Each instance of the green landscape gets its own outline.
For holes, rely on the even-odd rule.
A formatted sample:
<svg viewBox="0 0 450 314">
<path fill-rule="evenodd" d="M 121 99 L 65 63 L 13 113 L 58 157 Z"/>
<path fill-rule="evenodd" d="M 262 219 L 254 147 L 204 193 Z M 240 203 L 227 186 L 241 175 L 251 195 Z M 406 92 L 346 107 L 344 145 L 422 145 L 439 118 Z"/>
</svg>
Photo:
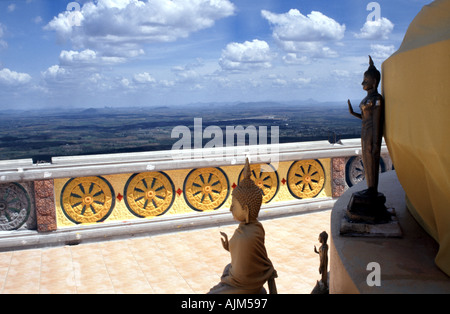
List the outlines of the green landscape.
<svg viewBox="0 0 450 314">
<path fill-rule="evenodd" d="M 195 118 L 202 118 L 202 127 L 217 126 L 225 130 L 226 126 L 266 126 L 270 138 L 270 127 L 279 126 L 279 143 L 325 140 L 332 142 L 340 139 L 360 137 L 360 121 L 349 114 L 346 103 L 320 103 L 312 101 L 300 102 L 285 103 L 277 102 L 223 103 L 211 103 L 191 104 L 183 106 L 166 106 L 118 108 L 114 107 L 32 110 L 0 110 L 0 160 L 32 158 L 34 162 L 50 161 L 52 156 L 64 156 L 169 150 L 180 138 L 171 138 L 172 129 L 177 126 L 185 126 L 193 130 Z"/>
</svg>

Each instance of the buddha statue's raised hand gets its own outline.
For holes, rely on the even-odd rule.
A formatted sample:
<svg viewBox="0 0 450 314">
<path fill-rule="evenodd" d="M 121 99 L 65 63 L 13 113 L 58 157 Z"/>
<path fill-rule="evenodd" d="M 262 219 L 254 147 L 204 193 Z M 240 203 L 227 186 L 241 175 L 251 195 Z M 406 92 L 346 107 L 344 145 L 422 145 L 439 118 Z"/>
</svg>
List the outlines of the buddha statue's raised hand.
<svg viewBox="0 0 450 314">
<path fill-rule="evenodd" d="M 229 251 L 229 242 L 227 234 L 223 232 L 220 232 L 220 234 L 221 234 L 223 238 L 221 238 L 221 241 L 224 249 L 228 251 Z"/>
</svg>

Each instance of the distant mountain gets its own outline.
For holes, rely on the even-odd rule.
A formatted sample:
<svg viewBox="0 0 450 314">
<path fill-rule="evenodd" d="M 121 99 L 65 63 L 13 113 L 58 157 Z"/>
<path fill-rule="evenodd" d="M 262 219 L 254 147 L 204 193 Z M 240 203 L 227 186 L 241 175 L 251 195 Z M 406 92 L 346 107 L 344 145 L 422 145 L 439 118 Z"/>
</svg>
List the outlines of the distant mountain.
<svg viewBox="0 0 450 314">
<path fill-rule="evenodd" d="M 260 110 L 264 108 L 271 108 L 271 109 L 283 106 L 286 106 L 280 102 L 266 101 L 261 101 L 259 102 L 242 102 L 234 105 L 233 107 L 239 109 L 251 109 Z"/>
<path fill-rule="evenodd" d="M 268 110 L 272 111 L 279 108 L 288 109 L 295 109 L 302 106 L 311 107 L 346 107 L 347 101 L 333 102 L 321 102 L 311 99 L 305 100 L 281 101 L 274 101 L 270 100 L 264 101 L 249 101 L 245 102 L 241 101 L 229 102 L 204 102 L 190 103 L 182 105 L 157 105 L 159 104 L 144 106 L 119 106 L 115 107 L 107 106 L 102 106 L 85 108 L 81 107 L 75 108 L 72 107 L 68 108 L 63 105 L 57 108 L 39 108 L 23 110 L 19 109 L 0 109 L 0 115 L 9 115 L 44 116 L 58 114 L 70 115 L 73 114 L 81 116 L 90 115 L 88 116 L 101 115 L 112 115 L 124 113 L 155 112 L 153 111 L 164 112 L 194 112 L 198 111 L 205 112 L 213 112 L 217 110 L 224 111 L 233 110 L 237 112 L 249 111 L 254 110 L 255 112 L 263 110 Z"/>
<path fill-rule="evenodd" d="M 89 109 L 82 110 L 81 113 L 84 114 L 95 114 L 99 113 L 100 110 L 95 108 L 87 108 Z"/>
</svg>

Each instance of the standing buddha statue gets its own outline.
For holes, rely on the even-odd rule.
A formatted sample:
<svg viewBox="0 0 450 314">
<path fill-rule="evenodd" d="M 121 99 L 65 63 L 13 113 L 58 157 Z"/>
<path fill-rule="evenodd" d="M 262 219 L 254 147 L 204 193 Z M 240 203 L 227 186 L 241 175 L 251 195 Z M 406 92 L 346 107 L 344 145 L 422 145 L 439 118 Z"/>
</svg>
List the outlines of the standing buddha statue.
<svg viewBox="0 0 450 314">
<path fill-rule="evenodd" d="M 378 192 L 379 170 L 384 122 L 384 97 L 377 92 L 381 77 L 381 73 L 377 70 L 371 57 L 369 55 L 369 67 L 364 74 L 364 78 L 362 84 L 363 89 L 367 92 L 367 96 L 361 101 L 360 106 L 361 113 L 354 112 L 350 101 L 348 99 L 348 106 L 350 114 L 362 120 L 361 134 L 362 156 L 366 182 L 367 182 L 367 189 L 353 194 L 348 207 L 347 216 L 350 220 L 355 222 L 376 223 L 384 223 L 390 221 L 390 215 L 387 211 L 384 205 L 386 199 L 384 195 Z"/>
</svg>

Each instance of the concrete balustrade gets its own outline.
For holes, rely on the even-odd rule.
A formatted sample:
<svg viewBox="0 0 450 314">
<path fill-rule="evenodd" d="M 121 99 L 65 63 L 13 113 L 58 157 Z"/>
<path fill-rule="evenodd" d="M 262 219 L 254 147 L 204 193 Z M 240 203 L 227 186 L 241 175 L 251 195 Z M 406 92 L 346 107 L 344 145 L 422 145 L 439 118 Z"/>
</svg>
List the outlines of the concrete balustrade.
<svg viewBox="0 0 450 314">
<path fill-rule="evenodd" d="M 61 157 L 53 157 L 51 163 L 33 163 L 31 159 L 0 161 L 0 231 L 0 248 L 29 247 L 44 245 L 78 243 L 84 241 L 183 229 L 232 222 L 232 217 L 228 210 L 231 202 L 231 191 L 237 183 L 247 155 L 255 168 L 254 177 L 267 195 L 260 216 L 265 218 L 323 209 L 332 209 L 336 199 L 355 181 L 363 178 L 363 171 L 358 164 L 352 166 L 361 151 L 360 139 L 343 140 L 341 144 L 331 144 L 326 141 L 254 146 L 226 147 L 209 149 Z M 386 171 L 392 168 L 387 149 L 383 144 L 382 153 Z"/>
<path fill-rule="evenodd" d="M 136 172 L 187 169 L 206 167 L 217 167 L 236 164 L 244 164 L 246 154 L 261 163 L 271 162 L 275 157 L 280 161 L 287 161 L 355 156 L 361 154 L 361 144 L 359 139 L 342 140 L 342 144 L 331 144 L 327 141 L 308 142 L 270 145 L 229 147 L 192 150 L 172 151 L 95 155 L 60 157 L 53 157 L 51 163 L 41 163 L 33 164 L 32 159 L 27 159 L 4 161 L 0 161 L 0 183 L 11 182 L 20 182 L 72 177 L 77 176 L 88 176 Z M 383 144 L 382 153 L 387 154 L 387 148 Z"/>
</svg>

